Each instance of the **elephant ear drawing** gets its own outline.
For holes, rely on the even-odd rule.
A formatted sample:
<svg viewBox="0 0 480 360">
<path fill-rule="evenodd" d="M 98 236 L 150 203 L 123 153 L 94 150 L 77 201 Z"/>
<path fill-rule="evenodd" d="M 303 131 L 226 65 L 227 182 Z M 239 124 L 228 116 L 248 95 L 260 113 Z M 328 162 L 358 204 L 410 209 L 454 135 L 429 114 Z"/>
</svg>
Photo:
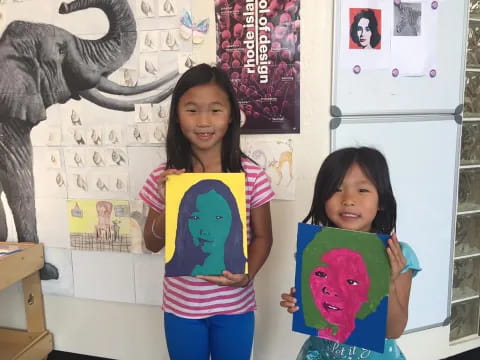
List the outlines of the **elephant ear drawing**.
<svg viewBox="0 0 480 360">
<path fill-rule="evenodd" d="M 24 38 L 25 34 L 22 30 L 22 22 L 13 22 L 8 26 L 3 35 L 0 44 L 0 62 L 2 65 L 2 72 L 4 76 L 0 76 L 0 116 L 26 121 L 34 125 L 41 121 L 46 119 L 46 109 L 50 104 L 45 104 L 41 94 L 41 70 L 36 56 L 32 56 L 32 48 Z M 22 37 L 18 37 L 19 32 L 23 33 Z"/>
</svg>

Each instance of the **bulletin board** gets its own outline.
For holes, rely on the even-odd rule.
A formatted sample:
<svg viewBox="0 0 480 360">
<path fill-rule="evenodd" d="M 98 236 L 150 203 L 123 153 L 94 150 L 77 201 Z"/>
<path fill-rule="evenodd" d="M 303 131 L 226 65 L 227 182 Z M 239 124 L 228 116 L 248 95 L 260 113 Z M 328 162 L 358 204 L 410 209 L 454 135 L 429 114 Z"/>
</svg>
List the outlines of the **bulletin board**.
<svg viewBox="0 0 480 360">
<path fill-rule="evenodd" d="M 462 110 L 465 55 L 466 24 L 468 17 L 468 0 L 411 0 L 403 2 L 398 0 L 385 1 L 373 0 L 335 0 L 334 19 L 334 40 L 331 114 L 336 117 L 354 115 L 421 114 L 437 113 L 460 114 Z M 362 47 L 359 40 L 364 36 L 361 32 L 363 23 L 359 26 L 355 21 L 354 15 L 371 8 L 375 16 L 375 29 L 370 29 L 372 33 L 369 45 Z M 366 34 L 364 41 L 371 35 Z"/>
<path fill-rule="evenodd" d="M 408 243 L 416 253 L 422 269 L 413 280 L 410 301 L 407 331 L 413 331 L 448 324 L 450 314 L 452 253 L 454 239 L 457 184 L 458 154 L 461 132 L 460 117 L 449 115 L 403 116 L 400 121 L 395 118 L 381 117 L 337 119 L 331 121 L 332 151 L 348 146 L 373 146 L 384 154 L 388 162 L 392 184 L 397 203 L 397 232 L 399 240 Z"/>
</svg>

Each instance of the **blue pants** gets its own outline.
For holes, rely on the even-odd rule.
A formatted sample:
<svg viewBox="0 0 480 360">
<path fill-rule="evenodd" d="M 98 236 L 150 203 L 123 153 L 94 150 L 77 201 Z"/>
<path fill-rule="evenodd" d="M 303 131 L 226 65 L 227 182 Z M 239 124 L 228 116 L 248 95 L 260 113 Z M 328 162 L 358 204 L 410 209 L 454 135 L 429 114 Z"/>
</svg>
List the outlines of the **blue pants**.
<svg viewBox="0 0 480 360">
<path fill-rule="evenodd" d="M 253 342 L 254 324 L 254 311 L 239 315 L 216 315 L 208 318 L 200 319 L 190 319 L 182 318 L 167 312 L 164 313 L 164 322 L 167 346 L 171 360 L 209 360 L 211 355 L 211 360 L 250 360 Z"/>
</svg>

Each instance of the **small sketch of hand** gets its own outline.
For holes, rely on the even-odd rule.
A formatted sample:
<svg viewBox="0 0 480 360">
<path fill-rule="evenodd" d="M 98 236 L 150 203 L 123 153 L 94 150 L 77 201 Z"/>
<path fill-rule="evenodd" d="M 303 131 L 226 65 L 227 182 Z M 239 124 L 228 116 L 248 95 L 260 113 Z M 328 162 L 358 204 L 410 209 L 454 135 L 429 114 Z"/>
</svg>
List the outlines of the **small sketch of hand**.
<svg viewBox="0 0 480 360">
<path fill-rule="evenodd" d="M 91 138 L 92 140 L 95 145 L 101 145 L 102 143 L 102 139 L 100 135 L 98 134 L 97 133 L 95 129 L 92 129 L 91 134 Z"/>
<path fill-rule="evenodd" d="M 117 178 L 116 185 L 116 189 L 120 191 L 124 190 L 125 186 L 124 182 L 119 178 Z"/>
<path fill-rule="evenodd" d="M 145 60 L 145 64 L 144 67 L 146 72 L 152 75 L 156 75 L 158 71 L 155 65 L 151 62 L 147 60 Z"/>
<path fill-rule="evenodd" d="M 177 46 L 177 42 L 175 36 L 172 32 L 169 31 L 167 34 L 165 42 L 167 46 L 171 49 L 175 48 Z"/>
<path fill-rule="evenodd" d="M 78 153 L 75 153 L 73 158 L 75 163 L 76 163 L 77 167 L 83 167 L 83 161 L 81 157 Z"/>
<path fill-rule="evenodd" d="M 84 177 L 80 176 L 82 175 L 77 174 L 76 177 L 76 183 L 79 188 L 85 191 L 88 191 L 88 186 L 87 182 Z"/>
<path fill-rule="evenodd" d="M 96 184 L 97 188 L 101 191 L 109 191 L 108 187 L 106 185 L 101 178 L 98 178 Z"/>
<path fill-rule="evenodd" d="M 113 144 L 115 144 L 119 142 L 119 140 L 115 130 L 111 130 L 109 133 L 108 137 L 110 142 Z"/>
<path fill-rule="evenodd" d="M 156 140 L 160 142 L 162 142 L 166 139 L 165 138 L 164 134 L 162 130 L 159 126 L 156 126 L 153 135 Z"/>
<path fill-rule="evenodd" d="M 147 110 L 146 110 L 144 106 L 140 106 L 139 113 L 139 118 L 142 122 L 146 122 L 150 120 L 150 117 Z"/>
<path fill-rule="evenodd" d="M 73 108 L 70 117 L 72 123 L 75 127 L 76 125 L 80 126 L 82 125 L 80 117 L 78 115 L 74 109 Z"/>
<path fill-rule="evenodd" d="M 192 68 L 195 64 L 195 62 L 189 57 L 191 56 L 188 56 L 185 62 L 185 66 L 188 68 Z"/>
<path fill-rule="evenodd" d="M 80 145 L 84 145 L 85 143 L 85 141 L 82 134 L 79 131 L 75 130 L 73 136 L 76 143 Z"/>
<path fill-rule="evenodd" d="M 151 16 L 148 14 L 152 14 L 153 16 L 153 10 L 151 4 L 144 0 L 142 0 L 140 8 L 141 8 L 141 10 L 145 15 L 146 16 Z"/>
<path fill-rule="evenodd" d="M 56 176 L 56 183 L 58 187 L 61 187 L 65 185 L 65 183 L 62 175 L 60 174 L 62 173 L 58 173 Z"/>
<path fill-rule="evenodd" d="M 56 156 L 54 155 L 56 154 L 51 154 L 50 158 L 52 165 L 56 166 L 57 165 L 58 165 Z"/>
<path fill-rule="evenodd" d="M 163 118 L 165 118 L 167 115 L 166 111 L 165 111 L 163 106 L 160 105 L 159 107 L 158 114 L 157 112 L 158 117 Z"/>
<path fill-rule="evenodd" d="M 144 42 L 145 46 L 152 49 L 154 48 L 154 43 L 148 32 L 145 37 Z"/>
<path fill-rule="evenodd" d="M 111 157 L 113 162 L 121 167 L 122 163 L 126 163 L 126 161 L 125 159 L 119 151 L 118 153 L 115 149 L 114 151 L 113 149 Z"/>
<path fill-rule="evenodd" d="M 95 165 L 98 166 L 104 166 L 104 162 L 102 157 L 100 153 L 96 151 L 95 151 L 92 157 L 92 159 Z"/>
<path fill-rule="evenodd" d="M 142 137 L 140 132 L 137 126 L 136 128 L 135 126 L 134 130 L 133 135 L 135 139 L 137 142 L 141 142 L 142 141 Z"/>
<path fill-rule="evenodd" d="M 164 12 L 168 14 L 174 13 L 174 9 L 173 5 L 169 0 L 165 0 L 163 7 Z"/>
</svg>

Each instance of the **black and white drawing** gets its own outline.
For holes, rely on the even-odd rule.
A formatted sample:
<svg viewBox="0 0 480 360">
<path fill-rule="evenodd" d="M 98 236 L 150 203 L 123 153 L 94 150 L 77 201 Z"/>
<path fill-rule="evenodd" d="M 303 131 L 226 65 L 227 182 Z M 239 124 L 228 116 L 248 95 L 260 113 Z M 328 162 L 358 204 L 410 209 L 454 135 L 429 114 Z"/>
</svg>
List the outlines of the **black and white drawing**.
<svg viewBox="0 0 480 360">
<path fill-rule="evenodd" d="M 108 33 L 93 40 L 78 37 L 63 28 L 47 23 L 15 20 L 15 13 L 9 13 L 11 20 L 6 26 L 0 38 L 0 67 L 2 74 L 0 78 L 0 194 L 4 193 L 13 216 L 19 242 L 39 242 L 37 231 L 33 169 L 33 150 L 30 136 L 33 128 L 47 120 L 47 109 L 53 105 L 84 99 L 102 108 L 125 112 L 134 112 L 135 104 L 160 102 L 169 96 L 179 71 L 164 72 L 157 63 L 153 65 L 157 71 L 151 82 L 138 85 L 135 72 L 126 72 L 123 84 L 114 82 L 108 77 L 129 60 L 137 44 L 137 28 L 136 21 L 128 0 L 76 0 L 60 5 L 57 13 L 64 15 L 91 8 L 98 8 L 105 14 L 109 24 Z M 111 144 L 122 137 L 111 129 L 108 133 L 103 124 L 86 126 L 81 110 L 74 107 L 69 110 L 68 122 L 70 127 L 66 132 L 71 138 L 72 145 L 79 147 L 103 146 L 107 141 Z M 66 175 L 59 170 L 53 179 L 58 187 L 65 187 L 65 180 L 74 182 L 66 187 L 76 186 L 77 190 L 84 191 L 96 186 L 99 192 L 115 185 L 115 180 L 106 181 L 101 175 L 96 180 L 82 172 Z M 60 145 L 62 141 L 61 129 L 53 126 L 44 145 Z M 7 239 L 8 235 L 5 207 L 0 203 L 0 241 Z M 153 1 L 141 0 L 136 2 L 146 18 L 154 16 Z M 58 279 L 58 272 L 54 265 L 47 263 L 41 272 L 42 279 Z M 78 167 L 86 166 L 88 153 L 77 155 Z M 100 151 L 93 161 L 100 161 Z M 13 3 L 4 6 L 17 6 Z M 5 11 L 1 11 L 2 19 Z"/>
<path fill-rule="evenodd" d="M 422 5 L 420 2 L 402 2 L 394 5 L 394 27 L 393 36 L 421 36 L 421 27 Z"/>
</svg>

